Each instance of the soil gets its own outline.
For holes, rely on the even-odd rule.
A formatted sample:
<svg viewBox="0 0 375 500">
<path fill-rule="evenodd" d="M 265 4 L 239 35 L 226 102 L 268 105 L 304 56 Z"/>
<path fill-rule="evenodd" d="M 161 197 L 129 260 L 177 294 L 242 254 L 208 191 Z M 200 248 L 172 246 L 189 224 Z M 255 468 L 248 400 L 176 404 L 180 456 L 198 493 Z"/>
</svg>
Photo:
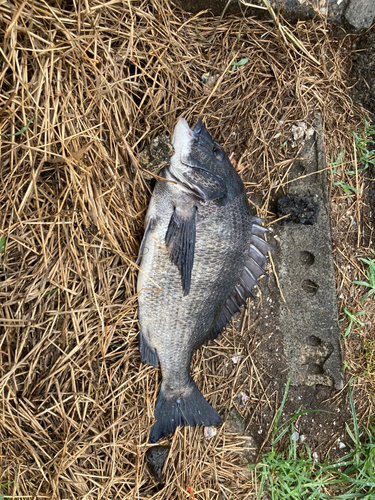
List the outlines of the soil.
<svg viewBox="0 0 375 500">
<path fill-rule="evenodd" d="M 278 199 L 277 204 L 277 215 L 279 218 L 283 217 L 285 222 L 291 222 L 291 221 L 303 224 L 310 225 L 315 224 L 319 211 L 318 203 L 310 196 L 306 196 L 302 197 L 294 195 L 290 195 L 288 196 L 284 196 Z"/>
<path fill-rule="evenodd" d="M 353 43 L 352 69 L 350 77 L 353 82 L 351 94 L 354 100 L 360 102 L 371 114 L 372 123 L 375 123 L 375 26 Z M 375 219 L 375 190 L 374 186 L 375 174 L 375 168 L 370 168 L 365 190 L 369 209 L 368 217 L 374 225 Z"/>
<path fill-rule="evenodd" d="M 372 113 L 372 122 L 375 118 L 375 26 L 373 28 L 355 40 L 353 44 L 352 67 L 350 78 L 353 81 L 352 96 L 355 101 L 359 101 L 362 105 Z"/>
<path fill-rule="evenodd" d="M 250 331 L 252 345 L 257 346 L 255 355 L 257 366 L 261 366 L 263 385 L 267 387 L 266 392 L 274 411 L 264 413 L 264 406 L 255 401 L 250 405 L 248 425 L 257 430 L 252 434 L 260 447 L 266 441 L 265 448 L 271 441 L 266 439 L 270 434 L 273 423 L 272 417 L 281 403 L 280 399 L 285 391 L 288 375 L 288 370 L 283 352 L 283 340 L 277 326 L 277 310 L 278 292 L 274 276 L 271 275 L 266 286 L 262 286 L 262 300 L 258 297 L 252 306 L 252 327 Z M 348 452 L 348 446 L 343 447 L 342 443 L 350 445 L 345 425 L 351 421 L 352 416 L 349 405 L 347 387 L 339 392 L 330 387 L 317 385 L 312 387 L 302 386 L 290 388 L 280 423 L 285 422 L 299 411 L 308 410 L 306 414 L 302 415 L 294 424 L 297 431 L 313 452 L 317 452 L 321 462 L 329 455 L 332 460 Z M 351 96 L 354 102 L 361 104 L 371 113 L 372 122 L 375 122 L 375 27 L 354 40 L 352 47 L 352 67 L 349 77 L 352 82 Z M 375 170 L 370 168 L 366 191 L 369 210 L 366 210 L 366 219 L 375 224 L 375 190 L 372 183 L 375 178 Z M 356 399 L 361 399 L 360 394 L 356 394 Z M 271 241 L 277 248 L 277 242 Z M 347 375 L 346 382 L 351 378 Z"/>
</svg>

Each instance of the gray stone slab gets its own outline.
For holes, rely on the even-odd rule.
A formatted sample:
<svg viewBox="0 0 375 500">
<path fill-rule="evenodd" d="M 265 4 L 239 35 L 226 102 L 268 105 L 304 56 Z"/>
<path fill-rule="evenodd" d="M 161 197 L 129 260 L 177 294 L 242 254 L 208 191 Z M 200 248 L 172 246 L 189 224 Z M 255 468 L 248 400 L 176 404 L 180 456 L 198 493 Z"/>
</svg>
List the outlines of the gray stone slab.
<svg viewBox="0 0 375 500">
<path fill-rule="evenodd" d="M 360 31 L 369 28 L 374 21 L 375 11 L 375 0 L 274 0 L 269 2 L 276 12 L 280 11 L 286 20 L 293 22 L 305 19 L 310 19 L 318 15 L 325 17 L 330 21 L 340 24 L 344 24 L 353 31 Z M 228 3 L 228 0 L 174 0 L 176 4 L 179 4 L 185 11 L 195 13 L 205 10 L 210 10 L 213 14 L 218 16 L 222 14 L 225 8 L 225 14 L 242 14 L 244 11 L 247 16 L 254 16 L 262 18 L 271 18 L 262 0 L 254 0 L 248 1 L 244 1 L 251 5 L 247 7 L 238 0 L 233 0 Z"/>
<path fill-rule="evenodd" d="M 359 31 L 369 28 L 374 21 L 375 15 L 375 0 L 351 0 L 348 5 L 347 9 L 345 11 L 345 17 L 349 24 Z"/>
<path fill-rule="evenodd" d="M 315 132 L 306 142 L 300 155 L 307 160 L 295 162 L 289 179 L 297 179 L 289 184 L 288 195 L 309 196 L 318 204 L 319 211 L 316 223 L 312 225 L 305 225 L 298 223 L 285 223 L 275 231 L 280 241 L 280 249 L 275 257 L 280 284 L 286 303 L 281 302 L 279 309 L 279 324 L 284 340 L 284 351 L 292 385 L 305 384 L 311 386 L 318 384 L 327 385 L 340 390 L 343 386 L 344 379 L 336 294 L 335 279 L 328 208 L 326 171 L 319 172 L 325 168 L 325 159 L 320 118 L 318 118 L 315 128 Z"/>
</svg>

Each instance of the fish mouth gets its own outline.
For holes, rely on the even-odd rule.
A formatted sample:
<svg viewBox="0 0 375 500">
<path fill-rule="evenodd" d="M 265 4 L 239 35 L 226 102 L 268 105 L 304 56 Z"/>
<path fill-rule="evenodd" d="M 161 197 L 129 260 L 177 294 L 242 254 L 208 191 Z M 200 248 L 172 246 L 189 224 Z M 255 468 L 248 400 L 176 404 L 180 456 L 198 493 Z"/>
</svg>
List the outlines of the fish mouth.
<svg viewBox="0 0 375 500">
<path fill-rule="evenodd" d="M 199 117 L 191 130 L 185 118 L 180 117 L 177 122 L 174 131 L 172 139 L 172 144 L 176 149 L 182 144 L 187 142 L 189 143 L 193 140 L 198 140 L 200 134 L 203 128 L 203 122 Z"/>
</svg>

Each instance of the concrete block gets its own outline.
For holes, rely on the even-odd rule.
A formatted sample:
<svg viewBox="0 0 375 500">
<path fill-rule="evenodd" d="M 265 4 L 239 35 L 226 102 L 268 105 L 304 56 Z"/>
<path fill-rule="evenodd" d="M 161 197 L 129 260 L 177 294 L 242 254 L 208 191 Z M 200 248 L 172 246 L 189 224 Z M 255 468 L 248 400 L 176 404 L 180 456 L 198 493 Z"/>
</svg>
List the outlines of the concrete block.
<svg viewBox="0 0 375 500">
<path fill-rule="evenodd" d="M 294 163 L 289 180 L 293 179 L 288 188 L 288 194 L 313 199 L 319 208 L 316 222 L 310 225 L 296 222 L 285 222 L 275 231 L 280 240 L 280 249 L 275 258 L 277 266 L 280 284 L 286 303 L 280 302 L 279 313 L 279 322 L 284 341 L 284 350 L 292 385 L 305 384 L 311 386 L 318 384 L 327 385 L 340 390 L 343 386 L 344 378 L 337 305 L 335 279 L 328 207 L 327 180 L 325 160 L 320 117 L 316 120 L 315 133 L 306 141 L 300 156 L 306 159 Z"/>
</svg>

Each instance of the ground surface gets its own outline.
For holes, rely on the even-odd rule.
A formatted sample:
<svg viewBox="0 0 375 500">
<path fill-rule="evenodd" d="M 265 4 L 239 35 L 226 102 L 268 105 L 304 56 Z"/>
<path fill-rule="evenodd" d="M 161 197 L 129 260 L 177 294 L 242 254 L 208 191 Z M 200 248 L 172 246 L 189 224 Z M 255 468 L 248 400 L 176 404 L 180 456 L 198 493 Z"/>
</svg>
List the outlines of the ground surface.
<svg viewBox="0 0 375 500">
<path fill-rule="evenodd" d="M 372 29 L 360 36 L 360 38 L 353 43 L 352 67 L 350 75 L 354 85 L 351 91 L 351 94 L 355 100 L 360 101 L 362 105 L 372 113 L 372 117 L 374 118 L 375 108 L 375 28 Z"/>
<path fill-rule="evenodd" d="M 0 272 L 0 482 L 3 492 L 15 498 L 92 499 L 186 499 L 193 494 L 195 499 L 255 498 L 257 484 L 240 459 L 244 439 L 225 423 L 211 440 L 204 439 L 203 429 L 182 428 L 162 442 L 170 448 L 162 486 L 151 474 L 147 465 L 148 436 L 161 373 L 139 362 L 135 262 L 151 188 L 137 161 L 137 154 L 160 132 L 171 133 L 177 118 L 182 114 L 191 122 L 201 115 L 212 136 L 226 147 L 241 175 L 255 213 L 272 225 L 277 217 L 275 199 L 285 193 L 290 169 L 301 148 L 292 138 L 292 125 L 303 120 L 312 126 L 312 116 L 319 109 L 323 121 L 327 165 L 341 155 L 342 161 L 329 175 L 329 195 L 340 318 L 346 305 L 353 312 L 364 308 L 364 328 L 354 329 L 343 343 L 347 378 L 358 375 L 353 388 L 357 411 L 364 424 L 373 410 L 373 302 L 360 302 L 364 292 L 351 281 L 363 278 L 364 267 L 358 257 L 368 257 L 373 244 L 373 215 L 366 194 L 371 192 L 371 171 L 360 173 L 355 180 L 347 171 L 357 161 L 352 132 L 360 127 L 366 111 L 349 98 L 347 82 L 352 47 L 350 37 L 336 38 L 323 20 L 297 24 L 293 31 L 297 44 L 283 34 L 275 23 L 229 17 L 221 21 L 206 13 L 192 18 L 165 1 L 102 2 L 0 2 L 1 67 L 0 72 L 0 126 L 1 140 L 0 233 L 2 266 Z M 287 374 L 277 325 L 270 320 L 279 291 L 272 267 L 269 280 L 262 280 L 262 289 L 269 289 L 271 301 L 262 296 L 249 303 L 242 320 L 235 319 L 218 340 L 196 352 L 191 369 L 199 388 L 226 421 L 234 406 L 259 446 L 269 447 L 268 430 L 284 393 Z M 339 394 L 320 386 L 290 390 L 284 417 L 301 407 L 332 410 L 334 415 L 319 412 L 302 416 L 297 427 L 321 458 L 332 453 L 348 419 L 346 389 Z M 348 194 L 336 182 L 350 183 L 359 189 Z M 201 77 L 208 72 L 211 79 L 204 84 Z"/>
<path fill-rule="evenodd" d="M 328 451 L 333 459 L 343 451 L 339 449 L 339 441 L 348 440 L 345 431 L 345 422 L 350 421 L 350 412 L 348 407 L 346 391 L 339 392 L 330 387 L 319 385 L 310 387 L 303 385 L 301 386 L 291 386 L 284 410 L 283 419 L 288 419 L 300 410 L 318 410 L 300 417 L 295 426 L 300 435 L 305 436 L 305 441 L 319 456 L 323 461 Z M 256 359 L 262 382 L 267 389 L 271 403 L 271 407 L 275 407 L 280 403 L 285 390 L 288 374 L 288 368 L 283 351 L 283 338 L 278 329 L 278 315 L 274 305 L 279 302 L 277 284 L 271 278 L 266 295 L 266 300 L 262 302 L 262 306 L 254 310 L 256 318 L 251 329 L 252 344 L 256 346 Z M 269 412 L 253 403 L 250 408 L 252 434 L 256 439 L 259 446 L 261 446 L 269 433 L 272 422 Z"/>
</svg>

